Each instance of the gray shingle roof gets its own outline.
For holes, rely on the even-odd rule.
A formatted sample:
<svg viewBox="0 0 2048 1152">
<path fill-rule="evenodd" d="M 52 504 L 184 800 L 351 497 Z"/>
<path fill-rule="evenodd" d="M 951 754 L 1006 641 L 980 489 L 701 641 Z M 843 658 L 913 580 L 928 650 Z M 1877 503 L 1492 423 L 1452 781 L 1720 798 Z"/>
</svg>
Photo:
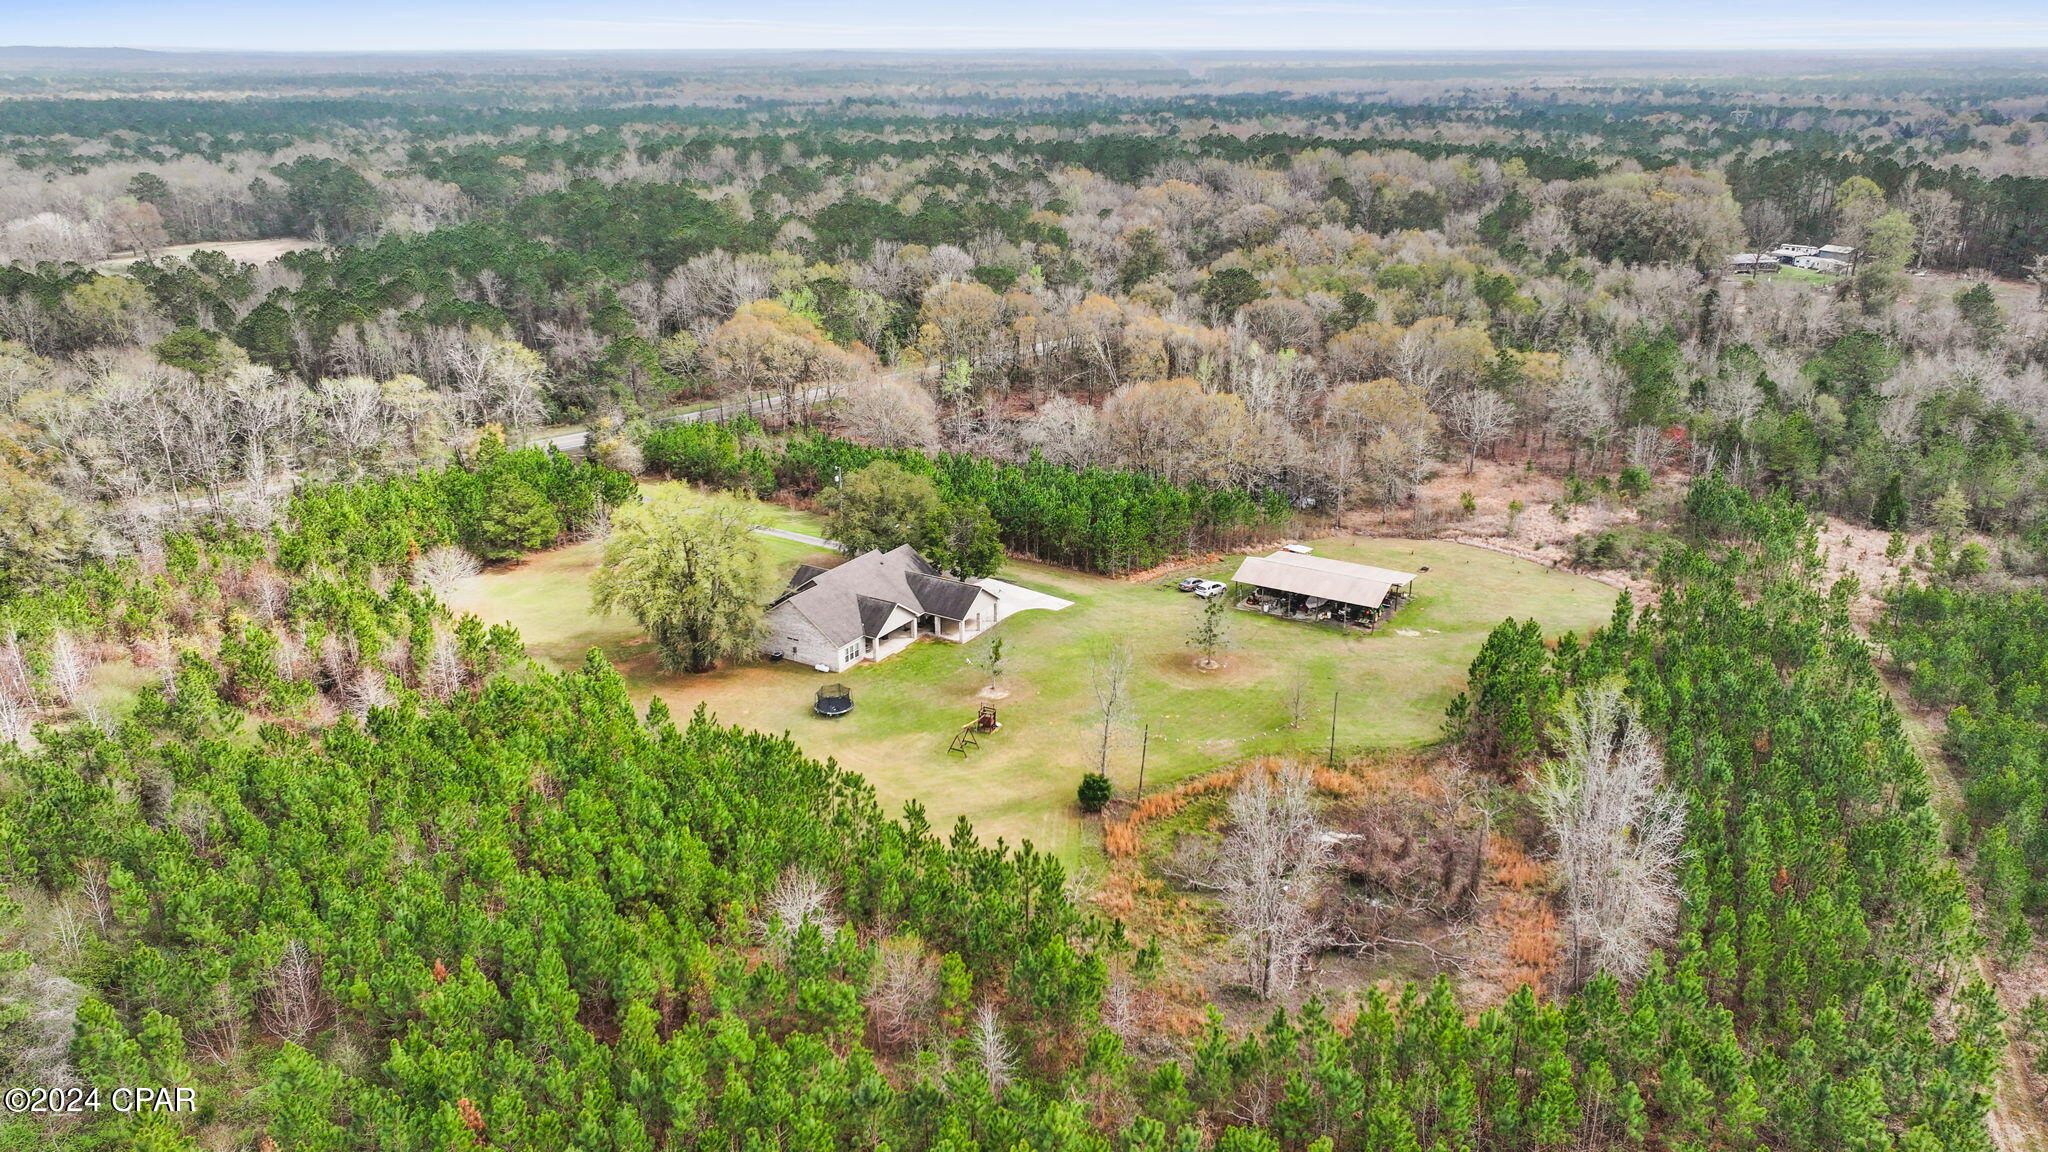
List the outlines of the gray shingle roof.
<svg viewBox="0 0 2048 1152">
<path fill-rule="evenodd" d="M 977 599 L 986 593 L 979 586 L 948 578 L 911 572 L 906 582 L 925 612 L 949 619 L 963 619 L 970 614 Z"/>
<path fill-rule="evenodd" d="M 929 614 L 954 620 L 965 618 L 981 595 L 993 596 L 979 586 L 947 577 L 906 544 L 889 552 L 871 551 L 852 558 L 837 567 L 812 571 L 807 577 L 801 567 L 788 589 L 770 608 L 770 614 L 786 610 L 801 613 L 830 643 L 843 645 L 865 637 L 879 637 L 897 606 L 914 615 Z"/>
<path fill-rule="evenodd" d="M 895 602 L 856 593 L 855 598 L 863 635 L 873 637 L 883 635 L 888 629 L 891 618 L 896 615 L 900 606 Z"/>
</svg>

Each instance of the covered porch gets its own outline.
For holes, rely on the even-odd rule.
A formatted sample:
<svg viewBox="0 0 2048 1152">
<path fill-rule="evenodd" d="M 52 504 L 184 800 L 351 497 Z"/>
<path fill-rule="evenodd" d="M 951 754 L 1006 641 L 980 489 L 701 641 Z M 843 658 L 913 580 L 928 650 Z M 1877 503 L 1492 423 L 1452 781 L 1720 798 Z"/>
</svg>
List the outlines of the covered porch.
<svg viewBox="0 0 2048 1152">
<path fill-rule="evenodd" d="M 996 622 L 995 612 L 977 613 L 962 621 L 932 614 L 923 615 L 918 622 L 924 634 L 958 643 L 964 643 L 972 640 L 984 632 Z"/>
<path fill-rule="evenodd" d="M 918 623 L 913 618 L 900 627 L 883 636 L 869 639 L 866 659 L 880 661 L 898 653 L 912 645 L 919 636 Z"/>
</svg>

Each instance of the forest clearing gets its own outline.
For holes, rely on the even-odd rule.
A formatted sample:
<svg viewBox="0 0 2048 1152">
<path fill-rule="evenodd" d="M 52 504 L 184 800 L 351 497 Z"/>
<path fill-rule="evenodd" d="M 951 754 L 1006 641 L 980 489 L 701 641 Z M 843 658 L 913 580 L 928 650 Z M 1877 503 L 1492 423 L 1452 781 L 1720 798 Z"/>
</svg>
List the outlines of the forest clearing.
<svg viewBox="0 0 2048 1152">
<path fill-rule="evenodd" d="M 966 815 L 984 840 L 1029 841 L 1072 862 L 1085 854 L 1084 824 L 1074 806 L 1072 780 L 1095 766 L 1098 720 L 1090 683 L 1090 660 L 1120 636 L 1132 644 L 1134 703 L 1114 734 L 1109 774 L 1120 792 L 1136 788 L 1146 726 L 1152 732 L 1144 759 L 1147 791 L 1248 756 L 1328 749 L 1332 692 L 1339 695 L 1335 740 L 1340 749 L 1413 746 L 1433 739 L 1482 639 L 1505 616 L 1538 619 L 1547 633 L 1582 631 L 1608 621 L 1615 589 L 1524 560 L 1449 542 L 1344 536 L 1313 541 L 1318 555 L 1423 572 L 1414 598 L 1372 635 L 1234 611 L 1222 668 L 1198 671 L 1187 638 L 1201 602 L 1171 590 L 1188 575 L 1227 580 L 1242 556 L 1226 556 L 1134 583 L 1013 559 L 1001 578 L 1075 601 L 1064 612 L 1022 612 L 966 646 L 928 640 L 880 663 L 862 664 L 840 675 L 859 705 L 851 715 L 830 722 L 810 715 L 812 695 L 828 678 L 806 668 L 754 659 L 704 674 L 662 673 L 643 631 L 628 617 L 592 612 L 589 586 L 602 546 L 586 541 L 465 580 L 452 597 L 453 608 L 517 627 L 532 653 L 556 667 L 573 668 L 595 647 L 617 664 L 636 698 L 661 697 L 678 717 L 703 704 L 723 722 L 790 735 L 808 752 L 859 772 L 875 784 L 887 808 L 920 799 L 941 828 Z M 967 661 L 1001 638 L 1010 667 L 997 706 L 1003 728 L 966 755 L 948 753 L 950 737 L 977 714 L 985 679 Z M 780 575 L 820 556 L 804 543 L 757 536 Z M 771 504 L 762 506 L 761 523 L 815 536 L 826 530 L 816 516 Z M 1301 720 L 1290 726 L 1290 700 L 1300 686 Z M 679 485 L 646 486 L 669 495 Z"/>
<path fill-rule="evenodd" d="M 557 20 L 540 53 L 259 54 L 0 48 L 0 1089 L 0 1152 L 450 1152 L 1760 1152 L 2048 1152 L 2048 52 L 1817 49 L 1799 1 L 1743 20 L 1717 56 L 1714 12 L 1659 11 L 1686 53 L 1470 51 L 1520 18 L 1569 29 L 1571 12 L 1510 4 L 1498 20 L 1261 9 L 1229 48 L 1282 28 L 1435 22 L 1441 55 L 1158 48 L 1225 15 L 1163 10 L 1133 52 L 874 52 L 578 52 Z M 414 24 L 292 9 L 397 42 Z M 113 1094 L 147 1084 L 187 1107 L 133 1114 Z M 37 1108 L 90 1091 L 115 1112 Z M 713 39 L 738 25 L 648 22 Z"/>
<path fill-rule="evenodd" d="M 96 262 L 92 266 L 98 270 L 108 272 L 123 270 L 139 262 L 163 259 L 187 259 L 199 252 L 213 252 L 243 264 L 263 265 L 292 252 L 327 248 L 326 244 L 317 240 L 292 237 L 267 239 L 206 241 L 166 246 L 155 249 L 147 256 L 133 252 Z"/>
</svg>

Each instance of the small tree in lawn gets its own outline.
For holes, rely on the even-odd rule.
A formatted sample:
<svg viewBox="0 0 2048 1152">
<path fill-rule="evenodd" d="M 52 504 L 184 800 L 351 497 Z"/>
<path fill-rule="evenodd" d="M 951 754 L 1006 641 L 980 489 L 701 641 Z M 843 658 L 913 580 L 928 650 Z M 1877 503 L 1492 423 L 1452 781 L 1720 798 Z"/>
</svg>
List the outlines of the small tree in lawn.
<svg viewBox="0 0 2048 1152">
<path fill-rule="evenodd" d="M 1283 701 L 1288 719 L 1287 727 L 1291 729 L 1299 729 L 1307 716 L 1309 702 L 1308 691 L 1310 679 L 1309 670 L 1298 662 L 1292 665 L 1283 695 Z"/>
<path fill-rule="evenodd" d="M 1201 653 L 1196 665 L 1206 671 L 1218 667 L 1217 653 L 1226 646 L 1228 637 L 1228 605 L 1223 593 L 1203 599 L 1196 623 L 1189 636 L 1188 643 Z"/>
<path fill-rule="evenodd" d="M 1091 772 L 1083 775 L 1077 790 L 1077 800 L 1080 807 L 1085 813 L 1097 813 L 1103 810 L 1113 795 L 1113 786 L 1108 776 L 1097 772 Z"/>
<path fill-rule="evenodd" d="M 1131 683 L 1132 655 L 1127 645 L 1117 642 L 1091 658 L 1091 684 L 1096 702 L 1096 717 L 1100 726 L 1099 735 L 1097 772 L 1106 775 L 1109 755 L 1119 729 L 1128 725 L 1135 713 Z"/>
<path fill-rule="evenodd" d="M 981 693 L 985 698 L 998 699 L 1008 694 L 1000 686 L 1006 671 L 1004 652 L 1004 641 L 1000 636 L 993 639 L 987 650 L 978 655 L 970 655 L 967 659 L 968 664 L 982 673 L 987 682 Z"/>
</svg>

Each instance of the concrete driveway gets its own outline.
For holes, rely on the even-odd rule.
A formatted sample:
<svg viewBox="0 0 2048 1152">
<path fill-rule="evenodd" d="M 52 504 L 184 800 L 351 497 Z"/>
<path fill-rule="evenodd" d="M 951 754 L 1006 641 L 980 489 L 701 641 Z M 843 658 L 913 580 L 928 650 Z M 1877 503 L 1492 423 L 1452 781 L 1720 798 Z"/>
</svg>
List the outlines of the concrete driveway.
<svg viewBox="0 0 2048 1152">
<path fill-rule="evenodd" d="M 973 582 L 989 590 L 999 598 L 998 619 L 1006 618 L 1020 611 L 1039 609 L 1056 611 L 1071 606 L 1073 602 L 993 578 L 984 578 Z"/>
</svg>

